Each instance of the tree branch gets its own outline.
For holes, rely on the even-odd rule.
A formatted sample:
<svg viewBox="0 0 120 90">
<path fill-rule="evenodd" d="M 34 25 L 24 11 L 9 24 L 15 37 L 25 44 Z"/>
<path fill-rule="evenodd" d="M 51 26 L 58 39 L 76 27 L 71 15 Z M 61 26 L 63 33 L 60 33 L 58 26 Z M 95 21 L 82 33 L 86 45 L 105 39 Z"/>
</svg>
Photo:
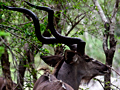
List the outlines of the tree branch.
<svg viewBox="0 0 120 90">
<path fill-rule="evenodd" d="M 114 6 L 114 9 L 113 9 L 111 21 L 113 21 L 113 19 L 115 19 L 118 9 L 119 4 L 119 0 L 116 0 L 116 2 Z"/>
<path fill-rule="evenodd" d="M 109 22 L 106 17 L 98 1 L 96 0 L 92 0 L 95 6 L 97 7 L 98 11 L 99 14 L 101 18 L 104 23 L 105 30 L 103 38 L 103 48 L 105 53 L 107 53 L 108 49 L 108 38 L 109 34 L 108 36 L 109 26 Z"/>
<path fill-rule="evenodd" d="M 76 25 L 78 25 L 81 20 L 85 18 L 83 17 L 87 16 L 85 15 L 80 19 L 73 25 L 72 26 L 65 36 L 69 36 L 68 35 L 73 29 Z"/>
<path fill-rule="evenodd" d="M 110 26 L 110 33 L 109 31 L 110 38 L 110 42 L 109 40 L 110 44 L 110 48 L 112 51 L 116 51 L 114 50 L 117 42 L 116 41 L 114 37 L 114 33 L 116 21 L 116 16 L 118 9 L 119 4 L 119 0 L 116 0 L 116 2 L 114 6 L 114 8 L 112 14 Z"/>
<path fill-rule="evenodd" d="M 103 83 L 105 83 L 99 79 L 95 78 L 94 79 L 99 82 L 102 86 L 104 88 L 102 84 Z M 120 90 L 120 88 L 117 86 L 111 83 L 109 83 L 117 89 Z"/>
<path fill-rule="evenodd" d="M 109 23 L 101 7 L 98 1 L 96 0 L 92 0 L 95 6 L 97 7 L 98 11 L 99 14 L 101 18 L 104 23 L 105 25 L 105 23 Z"/>
</svg>

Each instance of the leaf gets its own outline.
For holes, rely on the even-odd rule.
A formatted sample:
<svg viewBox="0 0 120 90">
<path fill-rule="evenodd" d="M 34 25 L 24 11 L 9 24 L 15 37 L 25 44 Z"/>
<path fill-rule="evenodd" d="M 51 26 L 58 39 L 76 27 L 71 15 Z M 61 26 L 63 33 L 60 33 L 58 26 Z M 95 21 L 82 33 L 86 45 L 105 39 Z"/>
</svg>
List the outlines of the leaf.
<svg viewBox="0 0 120 90">
<path fill-rule="evenodd" d="M 77 34 L 82 35 L 84 34 L 84 31 L 82 30 Z"/>
<path fill-rule="evenodd" d="M 0 36 L 9 36 L 10 34 L 6 32 L 2 31 L 0 31 Z"/>
<path fill-rule="evenodd" d="M 96 5 L 95 10 L 99 11 L 98 10 L 97 6 Z"/>
<path fill-rule="evenodd" d="M 29 68 L 30 67 L 29 64 L 27 64 L 23 66 Z"/>
<path fill-rule="evenodd" d="M 0 57 L 1 55 L 2 54 L 4 53 L 4 47 L 0 46 Z"/>
</svg>

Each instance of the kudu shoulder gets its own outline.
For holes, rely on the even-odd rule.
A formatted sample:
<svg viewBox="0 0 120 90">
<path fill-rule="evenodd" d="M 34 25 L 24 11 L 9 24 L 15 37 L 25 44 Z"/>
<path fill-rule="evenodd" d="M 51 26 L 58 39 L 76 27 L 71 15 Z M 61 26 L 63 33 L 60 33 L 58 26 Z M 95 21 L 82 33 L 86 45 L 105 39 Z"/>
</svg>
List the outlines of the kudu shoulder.
<svg viewBox="0 0 120 90">
<path fill-rule="evenodd" d="M 37 81 L 33 89 L 34 90 L 74 90 L 71 86 L 65 83 L 61 80 L 58 80 L 54 75 L 47 73 L 46 73 L 40 77 Z"/>
</svg>

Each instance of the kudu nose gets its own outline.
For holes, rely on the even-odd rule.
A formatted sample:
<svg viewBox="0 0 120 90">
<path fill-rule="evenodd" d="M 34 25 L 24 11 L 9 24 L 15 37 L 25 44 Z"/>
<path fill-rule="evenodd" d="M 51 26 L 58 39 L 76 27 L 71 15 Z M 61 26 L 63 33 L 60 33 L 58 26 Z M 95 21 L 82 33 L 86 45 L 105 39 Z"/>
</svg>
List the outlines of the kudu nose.
<svg viewBox="0 0 120 90">
<path fill-rule="evenodd" d="M 109 73 L 109 67 L 106 65 L 102 63 L 97 60 L 94 60 L 92 61 L 98 65 L 98 68 L 99 72 L 104 73 L 102 74 Z"/>
<path fill-rule="evenodd" d="M 109 68 L 106 64 L 104 67 L 104 71 L 105 73 L 109 73 Z"/>
<path fill-rule="evenodd" d="M 103 74 L 109 73 L 109 67 L 106 65 L 101 63 L 101 69 L 102 71 L 101 72 L 105 73 Z"/>
</svg>

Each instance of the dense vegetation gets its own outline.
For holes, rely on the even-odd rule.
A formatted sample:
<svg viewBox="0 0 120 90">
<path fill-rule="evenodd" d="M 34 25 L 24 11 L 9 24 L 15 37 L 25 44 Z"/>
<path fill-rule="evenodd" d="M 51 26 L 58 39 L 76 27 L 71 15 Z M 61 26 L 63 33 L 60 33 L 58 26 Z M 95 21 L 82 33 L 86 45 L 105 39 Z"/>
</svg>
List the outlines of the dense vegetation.
<svg viewBox="0 0 120 90">
<path fill-rule="evenodd" d="M 113 54 L 113 57 L 111 65 L 118 72 L 120 72 L 120 57 L 119 59 L 120 51 L 120 7 L 115 7 L 113 6 L 118 3 L 119 0 L 99 0 L 99 4 L 100 4 L 105 16 L 110 23 L 106 24 L 104 22 L 105 18 L 103 21 L 99 12 L 99 7 L 95 4 L 94 0 L 41 0 L 26 0 L 35 5 L 51 7 L 54 11 L 55 13 L 54 24 L 57 31 L 63 35 L 71 37 L 79 37 L 83 39 L 86 43 L 86 50 L 85 50 L 88 55 L 97 59 L 104 63 L 108 63 L 106 57 L 105 52 L 105 43 L 109 51 L 111 48 L 110 35 L 111 29 L 108 30 L 108 27 L 112 25 L 111 24 L 115 27 L 113 29 L 115 33 L 112 33 L 115 40 L 111 42 L 116 42 L 117 40 L 117 44 L 114 43 L 115 54 Z M 32 20 L 28 15 L 17 12 L 4 9 L 0 9 L 0 58 L 6 49 L 9 55 L 10 68 L 12 79 L 13 81 L 18 82 L 19 80 L 23 85 L 23 81 L 20 81 L 20 79 L 22 80 L 21 75 L 20 77 L 21 72 L 24 77 L 24 88 L 32 88 L 34 83 L 36 80 L 43 72 L 37 70 L 40 68 L 44 66 L 48 67 L 40 58 L 41 55 L 47 55 L 54 54 L 59 55 L 57 54 L 63 55 L 63 53 L 66 49 L 70 49 L 65 45 L 61 44 L 53 44 L 45 45 L 40 42 L 35 35 L 35 33 Z M 35 13 L 38 17 L 40 21 L 40 25 L 41 29 L 40 30 L 44 36 L 48 37 L 52 36 L 50 31 L 48 27 L 48 15 L 46 12 L 35 9 L 27 5 L 24 1 L 25 0 L 1 0 L 0 5 L 1 6 L 3 5 L 15 7 L 20 7 L 29 9 Z M 115 23 L 113 20 L 113 25 L 110 21 L 114 18 L 113 12 L 115 8 L 117 9 L 115 17 Z M 115 73 L 116 72 L 112 72 L 111 77 L 120 78 L 120 76 Z M 0 65 L 0 76 L 4 75 L 2 72 L 2 65 L 1 63 Z M 103 41 L 106 38 L 106 42 Z M 52 70 L 51 66 L 49 68 Z M 2 59 L 1 58 L 1 62 L 2 64 Z M 108 38 L 105 37 L 106 36 L 108 36 Z M 120 90 L 120 87 L 116 86 L 119 88 Z M 22 70 L 19 69 L 22 68 Z M 19 78 L 16 77 L 19 76 Z"/>
</svg>

